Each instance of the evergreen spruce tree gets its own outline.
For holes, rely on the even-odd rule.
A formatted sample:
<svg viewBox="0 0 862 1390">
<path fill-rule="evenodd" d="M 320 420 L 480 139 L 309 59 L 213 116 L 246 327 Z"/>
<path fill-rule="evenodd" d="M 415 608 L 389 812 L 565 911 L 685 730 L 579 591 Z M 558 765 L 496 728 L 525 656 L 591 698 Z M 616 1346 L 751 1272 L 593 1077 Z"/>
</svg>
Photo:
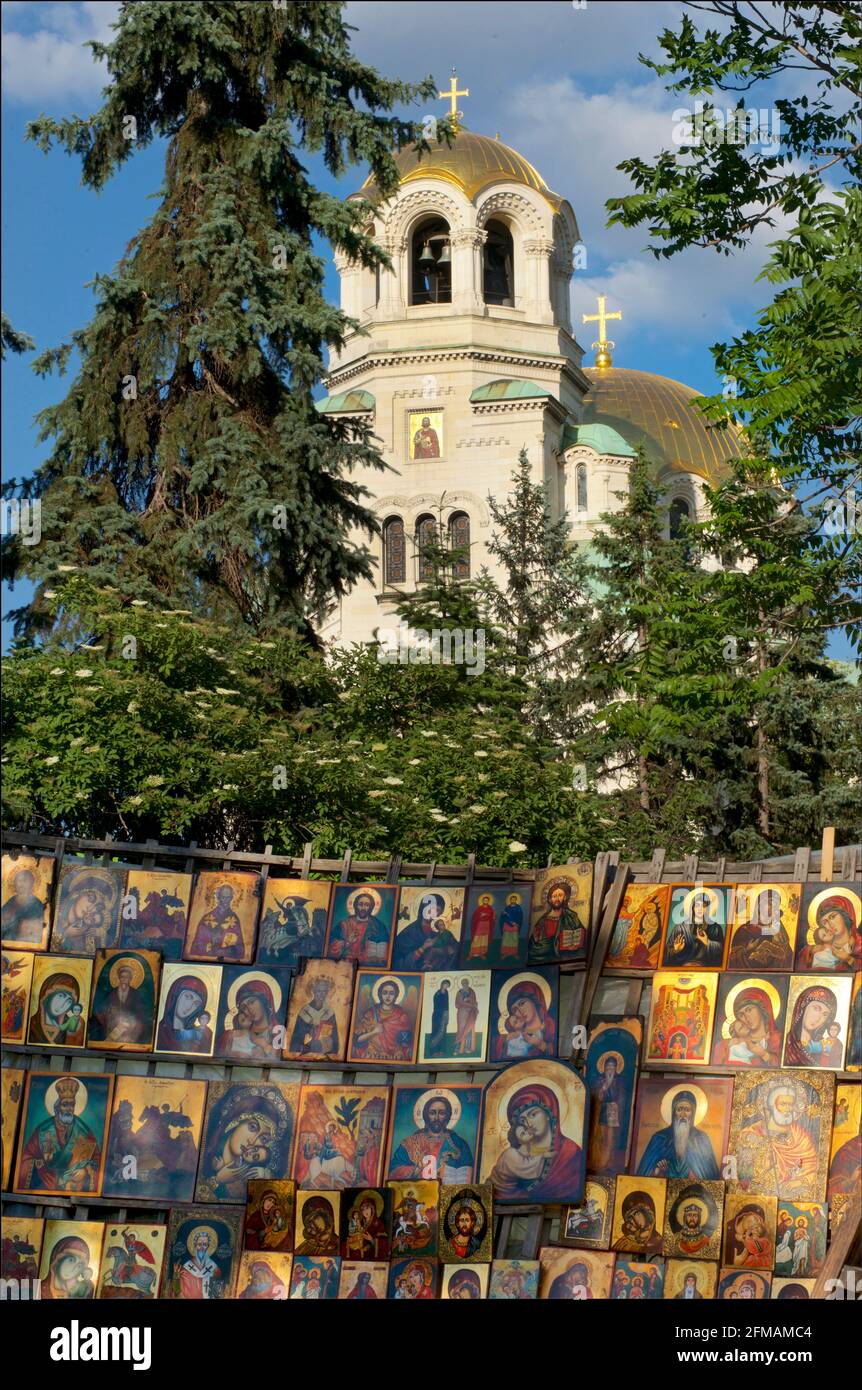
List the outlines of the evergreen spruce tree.
<svg viewBox="0 0 862 1390">
<path fill-rule="evenodd" d="M 2 332 L 0 332 L 0 354 L 4 360 L 8 351 L 18 354 L 22 354 L 33 349 L 35 345 L 33 341 L 27 334 L 15 329 L 7 315 L 2 313 Z"/>
<path fill-rule="evenodd" d="M 17 616 L 23 632 L 51 621 L 44 588 L 63 565 L 90 570 L 94 583 L 115 585 L 129 600 L 172 601 L 206 615 L 262 631 L 280 622 L 300 627 L 369 570 L 367 547 L 348 538 L 349 529 L 370 533 L 376 524 L 351 473 L 356 466 L 384 466 L 367 429 L 319 415 L 312 394 L 324 371 L 324 354 L 358 326 L 325 301 L 319 239 L 369 268 L 388 263 L 368 230 L 371 207 L 361 200 L 346 202 L 315 187 L 302 160 L 319 151 L 333 176 L 366 160 L 383 197 L 398 184 L 392 150 L 420 138 L 417 125 L 386 113 L 433 92 L 433 85 L 384 80 L 353 57 L 340 3 L 205 3 L 123 3 L 112 43 L 90 45 L 108 66 L 109 82 L 102 107 L 88 119 L 38 119 L 28 133 L 46 151 L 56 144 L 81 157 L 84 185 L 97 191 L 136 151 L 159 137 L 168 140 L 164 181 L 157 213 L 133 239 L 113 274 L 95 277 L 96 313 L 88 326 L 34 363 L 37 371 L 64 370 L 75 352 L 79 370 L 64 400 L 41 415 L 41 438 L 53 440 L 52 452 L 26 490 L 42 498 L 43 544 L 11 555 L 13 571 L 36 581 L 35 602 Z"/>
</svg>

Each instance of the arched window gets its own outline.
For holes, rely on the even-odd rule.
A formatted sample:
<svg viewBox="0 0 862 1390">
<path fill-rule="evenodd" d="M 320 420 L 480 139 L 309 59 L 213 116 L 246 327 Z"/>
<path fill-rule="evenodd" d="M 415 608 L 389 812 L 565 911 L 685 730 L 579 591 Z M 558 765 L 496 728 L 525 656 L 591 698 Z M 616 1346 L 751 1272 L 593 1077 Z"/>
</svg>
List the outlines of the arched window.
<svg viewBox="0 0 862 1390">
<path fill-rule="evenodd" d="M 449 548 L 458 553 L 453 561 L 452 568 L 453 576 L 458 579 L 470 579 L 470 523 L 469 516 L 463 512 L 456 512 L 451 517 L 449 523 Z"/>
<path fill-rule="evenodd" d="M 505 225 L 498 221 L 490 221 L 486 228 L 486 238 L 483 251 L 483 295 L 486 304 L 512 307 L 514 303 L 514 248 L 512 236 Z"/>
<path fill-rule="evenodd" d="M 577 466 L 576 477 L 576 500 L 578 512 L 586 512 L 588 509 L 588 477 L 586 464 L 582 463 Z"/>
<path fill-rule="evenodd" d="M 388 585 L 405 583 L 407 577 L 405 535 L 403 519 L 393 515 L 384 524 L 383 531 L 384 583 Z"/>
<path fill-rule="evenodd" d="M 411 304 L 451 303 L 451 250 L 449 225 L 443 218 L 435 217 L 420 222 L 414 231 L 411 241 Z"/>
<path fill-rule="evenodd" d="M 417 518 L 415 534 L 417 558 L 417 576 L 419 581 L 426 581 L 432 579 L 434 575 L 434 564 L 427 552 L 428 547 L 435 545 L 437 540 L 436 524 L 432 515 L 424 515 Z"/>
<path fill-rule="evenodd" d="M 681 537 L 684 523 L 690 519 L 691 510 L 687 501 L 682 498 L 677 498 L 672 501 L 669 510 L 669 527 L 671 539 L 677 539 Z"/>
</svg>

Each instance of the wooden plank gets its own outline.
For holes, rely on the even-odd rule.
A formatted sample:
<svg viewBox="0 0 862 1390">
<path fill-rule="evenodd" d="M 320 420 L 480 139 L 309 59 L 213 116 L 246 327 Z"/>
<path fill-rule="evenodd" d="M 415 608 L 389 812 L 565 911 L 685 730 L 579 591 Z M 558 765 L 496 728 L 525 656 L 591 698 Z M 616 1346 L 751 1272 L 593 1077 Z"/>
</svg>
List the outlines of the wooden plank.
<svg viewBox="0 0 862 1390">
<path fill-rule="evenodd" d="M 621 865 L 617 870 L 616 876 L 606 898 L 602 920 L 588 965 L 587 974 L 582 1002 L 582 1016 L 584 1023 L 589 1018 L 600 974 L 601 974 L 610 939 L 630 876 L 628 865 Z"/>
<path fill-rule="evenodd" d="M 808 880 L 810 868 L 811 850 L 807 847 L 800 847 L 796 852 L 794 860 L 794 881 L 798 881 L 804 885 Z"/>
<path fill-rule="evenodd" d="M 859 1233 L 862 1222 L 862 1196 L 856 1193 L 839 1227 L 828 1248 L 824 1262 L 811 1295 L 814 1300 L 826 1298 L 828 1282 L 838 1278 L 850 1251 Z M 833 1292 L 834 1284 L 829 1284 L 828 1292 Z"/>
<path fill-rule="evenodd" d="M 835 848 L 835 826 L 824 828 L 822 837 L 821 854 L 820 881 L 830 883 L 833 879 L 833 872 Z"/>
</svg>

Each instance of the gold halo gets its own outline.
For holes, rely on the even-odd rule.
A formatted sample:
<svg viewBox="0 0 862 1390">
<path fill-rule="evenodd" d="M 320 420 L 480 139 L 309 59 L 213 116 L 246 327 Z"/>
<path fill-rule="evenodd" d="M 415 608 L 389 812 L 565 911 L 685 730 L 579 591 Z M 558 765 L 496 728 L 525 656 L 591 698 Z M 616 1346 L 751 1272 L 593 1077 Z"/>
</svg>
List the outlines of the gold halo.
<svg viewBox="0 0 862 1390">
<path fill-rule="evenodd" d="M 516 976 L 509 980 L 503 987 L 498 997 L 498 1017 L 497 1030 L 500 1035 L 506 1036 L 505 1019 L 509 994 L 514 987 L 527 981 L 535 982 L 539 987 L 543 997 L 546 1010 L 549 1010 L 551 1006 L 552 992 L 550 984 L 542 977 L 532 972 L 521 972 Z"/>
<path fill-rule="evenodd" d="M 493 905 L 493 895 L 487 892 L 480 895 L 478 901 L 480 905 Z"/>
<path fill-rule="evenodd" d="M 771 882 L 764 882 L 742 886 L 737 886 L 735 893 L 734 914 L 734 924 L 738 925 L 750 919 L 756 903 L 763 894 L 778 894 L 780 909 L 782 913 L 788 909 L 788 885 Z"/>
<path fill-rule="evenodd" d="M 763 1277 L 753 1272 L 740 1272 L 726 1288 L 728 1291 L 738 1287 L 741 1283 L 749 1281 L 755 1282 L 755 1284 L 762 1294 L 764 1283 Z"/>
<path fill-rule="evenodd" d="M 239 989 L 250 981 L 260 981 L 268 986 L 272 995 L 275 1012 L 280 1009 L 282 998 L 282 990 L 275 978 L 262 971 L 249 970 L 237 978 L 229 988 L 227 996 L 227 1014 L 231 1014 L 237 1010 L 236 1000 Z M 226 1016 L 225 1021 L 225 1028 L 233 1028 L 233 1019 Z"/>
<path fill-rule="evenodd" d="M 64 1078 L 61 1073 L 57 1079 L 49 1085 L 45 1092 L 44 1105 L 48 1115 L 53 1116 L 54 1108 L 57 1098 L 57 1083 Z M 80 1116 L 86 1107 L 88 1098 L 87 1086 L 78 1076 L 76 1079 L 79 1083 L 75 1098 L 75 1115 Z"/>
<path fill-rule="evenodd" d="M 849 899 L 856 912 L 856 930 L 862 929 L 862 900 L 858 894 L 851 890 L 843 887 L 837 890 L 834 886 L 823 890 L 814 896 L 808 906 L 807 913 L 807 927 L 806 936 L 809 944 L 813 946 L 813 930 L 817 927 L 816 917 L 817 909 L 823 900 L 840 896 Z"/>
<path fill-rule="evenodd" d="M 145 977 L 145 972 L 142 963 L 136 958 L 125 955 L 112 960 L 109 971 L 109 982 L 114 988 L 118 988 L 118 975 L 121 967 L 128 967 L 132 972 L 131 988 L 139 988 Z"/>
<path fill-rule="evenodd" d="M 357 1210 L 364 1201 L 369 1201 L 373 1204 L 378 1219 L 382 1216 L 385 1203 L 384 1198 L 378 1190 L 367 1188 L 363 1188 L 357 1192 L 351 1204 L 350 1210 Z"/>
<path fill-rule="evenodd" d="M 577 1110 L 577 1101 L 583 1099 L 583 1091 L 578 1091 L 576 1083 L 580 1078 L 572 1072 L 572 1085 L 564 1087 L 557 1080 L 547 1077 L 544 1070 L 537 1069 L 537 1062 L 517 1063 L 508 1070 L 507 1081 L 515 1071 L 519 1072 L 519 1079 L 507 1085 L 497 1103 L 496 1123 L 500 1137 L 508 1148 L 507 1139 L 510 1125 L 507 1115 L 509 1101 L 520 1090 L 532 1085 L 541 1085 L 550 1090 L 557 1100 L 560 1116 L 560 1131 L 567 1136 L 572 1133 L 572 1118 Z M 496 1079 L 491 1085 L 497 1085 Z"/>
<path fill-rule="evenodd" d="M 697 1207 L 701 1214 L 702 1222 L 704 1225 L 709 1219 L 709 1209 L 705 1201 L 701 1198 L 694 1196 L 681 1194 L 674 1206 L 682 1212 L 688 1207 L 693 1205 Z"/>
<path fill-rule="evenodd" d="M 733 1020 L 733 1004 L 740 991 L 755 987 L 760 988 L 766 994 L 773 1006 L 773 1018 L 777 1023 L 780 1012 L 780 998 L 777 990 L 772 983 L 761 978 L 750 977 L 744 978 L 737 982 L 729 992 L 724 1002 L 725 1016 L 721 1025 L 721 1035 L 724 1040 L 730 1040 L 730 1025 Z"/>
<path fill-rule="evenodd" d="M 194 1255 L 194 1242 L 197 1235 L 202 1232 L 206 1233 L 208 1238 L 208 1254 L 211 1255 L 218 1246 L 218 1239 L 213 1227 L 206 1225 L 197 1225 L 192 1229 L 185 1244 L 190 1255 Z"/>
<path fill-rule="evenodd" d="M 507 905 L 511 905 L 520 904 L 522 900 L 521 898 L 521 894 L 517 892 L 512 892 L 507 896 L 506 901 Z"/>
<path fill-rule="evenodd" d="M 625 1064 L 622 1056 L 617 1050 L 608 1050 L 601 1054 L 597 1063 L 597 1072 L 603 1072 L 606 1060 L 611 1059 L 616 1060 L 617 1066 L 617 1073 L 622 1074 Z"/>
<path fill-rule="evenodd" d="M 220 875 L 206 893 L 207 900 L 212 906 L 216 902 L 218 890 L 222 887 L 229 887 L 234 895 L 231 903 L 231 910 L 236 911 L 239 905 L 243 902 L 247 888 L 243 882 L 237 883 L 231 876 Z"/>
<path fill-rule="evenodd" d="M 109 874 L 108 878 L 99 878 L 98 870 L 105 866 L 91 865 L 71 874 L 63 882 L 62 886 L 64 898 L 70 896 L 76 889 L 76 885 L 80 879 L 94 876 L 104 890 L 104 894 L 107 898 L 109 907 L 113 908 L 119 896 L 119 880 L 114 876 Z"/>
<path fill-rule="evenodd" d="M 416 1128 L 422 1130 L 424 1123 L 422 1112 L 425 1106 L 430 1100 L 439 1098 L 447 1100 L 453 1110 L 448 1128 L 454 1129 L 460 1119 L 462 1111 L 462 1105 L 456 1093 L 446 1088 L 434 1088 L 422 1092 L 414 1104 L 413 1111 L 413 1117 Z"/>
<path fill-rule="evenodd" d="M 672 1108 L 673 1100 L 680 1091 L 689 1091 L 695 1096 L 696 1110 L 694 1124 L 698 1125 L 707 1113 L 708 1107 L 708 1100 L 705 1093 L 697 1084 L 686 1081 L 676 1084 L 667 1091 L 661 1100 L 661 1115 L 666 1125 L 672 1125 Z"/>
<path fill-rule="evenodd" d="M 695 897 L 704 896 L 708 897 L 713 913 L 718 918 L 720 914 L 720 900 L 719 893 L 714 889 L 703 885 L 696 886 L 687 892 L 682 900 L 682 921 L 688 916 L 690 907 Z"/>
<path fill-rule="evenodd" d="M 395 985 L 398 991 L 395 1004 L 400 1005 L 406 993 L 406 988 L 403 982 L 397 976 L 388 974 L 382 976 L 370 989 L 372 999 L 378 1004 L 380 1003 L 379 994 L 382 987 L 385 983 L 391 983 Z"/>
<path fill-rule="evenodd" d="M 372 887 L 368 885 L 361 885 L 353 890 L 348 896 L 346 905 L 348 914 L 353 915 L 356 898 L 361 895 L 371 896 L 373 902 L 372 915 L 376 916 L 380 912 L 382 904 L 382 899 L 379 893 Z"/>
<path fill-rule="evenodd" d="M 542 899 L 545 905 L 547 905 L 551 892 L 557 888 L 563 888 L 567 889 L 569 898 L 576 893 L 576 885 L 572 877 L 557 873 L 553 879 L 543 885 L 542 890 Z"/>
</svg>

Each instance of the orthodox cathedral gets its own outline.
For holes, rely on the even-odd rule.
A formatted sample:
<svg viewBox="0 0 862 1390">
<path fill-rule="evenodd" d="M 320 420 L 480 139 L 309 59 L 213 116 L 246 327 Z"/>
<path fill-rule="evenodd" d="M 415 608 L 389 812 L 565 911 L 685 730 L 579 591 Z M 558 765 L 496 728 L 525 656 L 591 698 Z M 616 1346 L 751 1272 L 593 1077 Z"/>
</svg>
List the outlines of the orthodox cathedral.
<svg viewBox="0 0 862 1390">
<path fill-rule="evenodd" d="M 342 311 L 361 322 L 366 333 L 352 334 L 331 361 L 323 413 L 370 421 L 391 472 L 368 471 L 355 476 L 370 492 L 382 532 L 371 542 L 377 568 L 374 581 L 358 583 L 329 616 L 322 635 L 338 645 L 373 641 L 376 629 L 394 626 L 394 604 L 425 579 L 422 547 L 436 534 L 459 552 L 459 577 L 498 567 L 486 550 L 493 526 L 486 497 L 504 494 L 522 448 L 526 449 L 536 482 L 545 482 L 553 515 L 568 513 L 574 543 L 588 542 L 601 514 L 618 508 L 636 446 L 643 444 L 665 489 L 669 529 L 704 514 L 703 482 L 716 482 L 727 459 L 743 451 L 737 431 L 710 430 L 690 404 L 697 391 L 656 373 L 613 366 L 606 321 L 622 317 L 600 298 L 597 313 L 584 318 L 597 326 L 595 363 L 587 367 L 571 321 L 569 289 L 579 232 L 573 209 L 519 153 L 497 140 L 459 127 L 452 146 L 435 146 L 420 157 L 408 150 L 396 155 L 401 185 L 389 202 L 378 202 L 370 178 L 355 195 L 377 204 L 372 233 L 391 258 L 393 270 L 373 272 L 337 255 Z M 457 83 L 453 76 L 449 97 L 456 126 Z"/>
</svg>

